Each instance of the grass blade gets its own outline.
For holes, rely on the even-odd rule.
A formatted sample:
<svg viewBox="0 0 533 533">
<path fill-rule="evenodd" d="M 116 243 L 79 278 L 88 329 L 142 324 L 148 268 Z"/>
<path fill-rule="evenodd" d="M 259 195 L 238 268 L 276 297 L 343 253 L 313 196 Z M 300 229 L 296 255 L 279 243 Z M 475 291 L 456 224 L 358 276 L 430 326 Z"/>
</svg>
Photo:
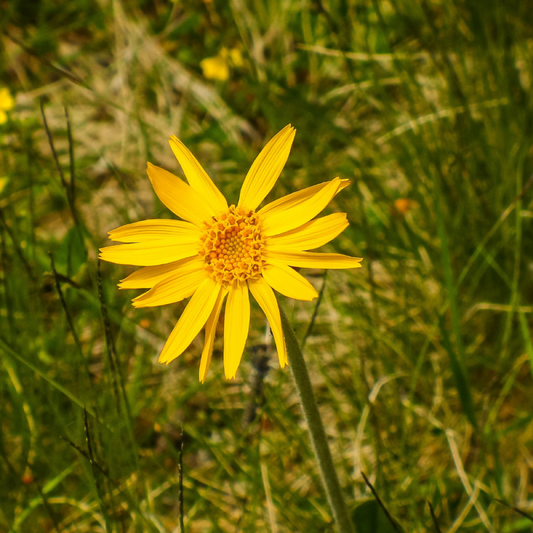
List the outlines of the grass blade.
<svg viewBox="0 0 533 533">
<path fill-rule="evenodd" d="M 29 368 L 46 381 L 53 387 L 69 398 L 70 400 L 81 408 L 84 409 L 96 419 L 97 418 L 93 410 L 85 407 L 85 404 L 76 396 L 70 391 L 51 378 L 44 372 L 38 369 L 37 367 L 14 351 L 4 340 L 0 338 L 0 348 L 6 356 L 10 356 L 16 359 Z M 111 433 L 112 429 L 105 426 Z"/>
<path fill-rule="evenodd" d="M 458 358 L 455 357 L 455 352 L 453 348 L 444 324 L 441 319 L 441 331 L 445 339 L 452 369 L 464 412 L 473 426 L 477 428 L 477 423 L 467 373 L 465 355 L 460 327 L 460 320 L 456 296 L 456 288 L 454 284 L 450 253 L 449 254 L 448 241 L 441 205 L 441 194 L 439 178 L 435 179 L 435 207 L 437 218 L 437 229 L 441 247 L 441 256 L 446 288 L 447 292 L 451 315 L 452 329 L 458 354 Z"/>
<path fill-rule="evenodd" d="M 439 325 L 443 341 L 443 345 L 447 352 L 449 357 L 450 365 L 454 379 L 456 388 L 464 411 L 469 420 L 474 427 L 476 427 L 476 421 L 470 389 L 464 370 L 460 362 L 452 345 L 448 332 L 444 323 L 444 318 L 442 315 L 439 320 Z"/>
</svg>

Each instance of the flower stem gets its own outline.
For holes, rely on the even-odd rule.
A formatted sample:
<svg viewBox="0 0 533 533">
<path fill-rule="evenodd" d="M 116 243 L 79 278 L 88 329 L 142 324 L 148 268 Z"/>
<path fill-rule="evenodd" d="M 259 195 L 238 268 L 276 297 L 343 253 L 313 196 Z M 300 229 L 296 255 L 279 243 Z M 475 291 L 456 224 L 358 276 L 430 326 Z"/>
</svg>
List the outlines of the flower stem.
<svg viewBox="0 0 533 533">
<path fill-rule="evenodd" d="M 289 363 L 307 422 L 313 448 L 316 457 L 320 468 L 323 483 L 327 496 L 339 533 L 355 533 L 355 529 L 346 506 L 335 468 L 322 421 L 314 395 L 306 365 L 296 336 L 283 310 L 280 305 L 281 320 L 286 343 Z"/>
</svg>

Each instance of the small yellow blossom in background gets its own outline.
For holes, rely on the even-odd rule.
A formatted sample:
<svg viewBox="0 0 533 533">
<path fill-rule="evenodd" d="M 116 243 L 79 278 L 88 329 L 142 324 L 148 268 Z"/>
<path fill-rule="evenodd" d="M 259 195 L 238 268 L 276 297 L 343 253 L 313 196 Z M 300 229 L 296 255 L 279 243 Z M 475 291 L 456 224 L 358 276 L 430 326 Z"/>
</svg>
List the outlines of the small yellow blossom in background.
<svg viewBox="0 0 533 533">
<path fill-rule="evenodd" d="M 4 124 L 7 120 L 7 116 L 6 111 L 7 111 L 13 108 L 15 104 L 13 99 L 8 89 L 6 88 L 0 88 L 0 124 Z"/>
<path fill-rule="evenodd" d="M 4 177 L 0 177 L 0 194 L 2 193 L 5 187 L 8 183 L 9 182 L 9 178 L 6 176 L 2 176 Z"/>
<path fill-rule="evenodd" d="M 217 325 L 224 301 L 227 295 L 224 324 L 224 368 L 227 379 L 236 377 L 248 334 L 250 319 L 250 291 L 264 312 L 272 329 L 281 368 L 287 364 L 287 353 L 278 304 L 272 288 L 290 298 L 309 301 L 319 296 L 313 286 L 293 268 L 359 268 L 362 259 L 334 253 L 316 253 L 307 251 L 325 245 L 349 226 L 345 212 L 314 219 L 340 191 L 350 184 L 348 180 L 338 178 L 312 186 L 274 201 L 258 210 L 259 206 L 275 184 L 288 158 L 296 130 L 288 125 L 267 144 L 253 163 L 244 181 L 237 205 L 229 205 L 223 195 L 192 154 L 176 136 L 170 137 L 170 146 L 183 170 L 189 185 L 168 171 L 148 163 L 147 172 L 156 193 L 163 204 L 184 221 L 163 219 L 136 222 L 111 231 L 108 238 L 125 244 L 102 248 L 100 258 L 109 262 L 143 267 L 120 282 L 121 289 L 150 289 L 133 300 L 134 307 L 151 307 L 175 303 L 187 298 L 191 298 L 160 354 L 159 361 L 167 364 L 183 353 L 205 325 L 205 341 L 200 363 L 200 381 L 204 381 L 210 364 Z"/>
<path fill-rule="evenodd" d="M 206 58 L 199 63 L 201 67 L 205 78 L 214 80 L 225 81 L 229 78 L 230 66 L 237 67 L 241 67 L 243 64 L 243 59 L 240 50 L 237 48 L 233 48 L 229 50 L 223 47 L 218 55 L 214 57 Z"/>
<path fill-rule="evenodd" d="M 229 50 L 229 57 L 234 67 L 239 67 L 243 66 L 243 60 L 242 55 L 239 49 L 237 48 L 233 48 Z"/>
</svg>

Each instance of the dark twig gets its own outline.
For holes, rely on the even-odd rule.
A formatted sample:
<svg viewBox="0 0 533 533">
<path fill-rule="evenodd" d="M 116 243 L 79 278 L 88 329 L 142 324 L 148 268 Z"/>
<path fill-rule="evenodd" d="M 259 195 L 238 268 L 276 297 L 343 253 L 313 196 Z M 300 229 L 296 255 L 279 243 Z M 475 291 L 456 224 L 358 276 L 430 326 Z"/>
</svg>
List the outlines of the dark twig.
<svg viewBox="0 0 533 533">
<path fill-rule="evenodd" d="M 43 122 L 54 161 L 55 161 L 56 167 L 59 174 L 61 183 L 65 190 L 70 211 L 75 224 L 79 229 L 79 222 L 73 201 L 73 198 L 71 192 L 71 187 L 67 182 L 56 151 L 52 135 L 50 130 L 48 124 L 44 110 L 43 100 L 41 97 L 40 102 L 40 106 Z M 69 133 L 69 141 L 72 139 Z M 70 132 L 70 127 L 68 124 L 68 128 Z"/>
<path fill-rule="evenodd" d="M 64 173 L 58 158 L 53 139 L 51 132 L 49 128 L 44 109 L 43 99 L 41 97 L 39 101 L 41 113 L 50 148 L 51 148 L 53 158 L 55 162 L 60 178 L 62 184 L 67 194 L 68 199 L 70 200 L 69 189 L 65 177 Z"/>
<path fill-rule="evenodd" d="M 84 407 L 84 427 L 86 438 L 88 453 L 88 458 L 92 469 L 94 482 L 101 511 L 105 521 L 107 531 L 111 531 L 109 524 L 109 518 L 106 511 L 102 497 L 101 492 L 101 488 L 99 480 L 97 475 L 93 451 L 92 446 L 91 438 L 87 416 L 87 412 Z"/>
<path fill-rule="evenodd" d="M 522 510 L 516 507 L 509 504 L 503 500 L 499 499 L 495 499 L 497 502 L 513 510 L 517 513 L 523 516 L 532 522 L 533 522 L 533 516 L 525 511 Z"/>
<path fill-rule="evenodd" d="M 326 285 L 327 279 L 327 269 L 324 272 L 322 284 L 319 293 L 317 301 L 314 308 L 312 317 L 304 336 L 301 345 L 301 350 L 303 351 L 305 347 L 308 338 L 310 337 L 313 330 L 318 313 L 320 305 L 322 301 Z"/>
<path fill-rule="evenodd" d="M 69 154 L 70 176 L 70 201 L 75 205 L 75 170 L 74 147 L 69 114 L 67 105 L 64 108 L 67 127 L 67 132 L 69 147 Z"/>
<path fill-rule="evenodd" d="M 441 533 L 441 530 L 438 524 L 437 519 L 435 515 L 434 510 L 432 504 L 431 504 L 428 499 L 428 503 L 430 511 L 430 512 L 436 532 L 439 533 Z"/>
<path fill-rule="evenodd" d="M 104 475 L 107 480 L 123 495 L 130 505 L 150 528 L 151 529 L 157 531 L 157 528 L 147 519 L 135 500 L 131 496 L 121 485 L 119 482 L 111 478 L 108 470 L 103 467 L 93 459 L 92 464 L 100 473 Z M 91 459 L 88 453 L 79 446 L 66 437 L 60 436 L 60 439 L 66 442 L 91 463 Z"/>
<path fill-rule="evenodd" d="M 24 255 L 23 251 L 16 239 L 15 235 L 5 219 L 4 214 L 2 209 L 0 209 L 0 223 L 5 229 L 11 240 L 16 252 L 29 276 L 30 280 L 35 281 L 35 275 L 33 271 L 31 266 Z"/>
<path fill-rule="evenodd" d="M 60 283 L 60 279 L 56 270 L 55 267 L 53 256 L 49 250 L 48 252 L 52 271 L 54 278 L 56 288 L 59 298 L 67 319 L 68 324 L 78 350 L 78 352 L 85 369 L 87 377 L 91 378 L 90 376 L 89 368 L 85 359 L 80 341 L 75 328 L 62 291 Z"/>
<path fill-rule="evenodd" d="M 100 261 L 98 261 L 96 272 L 96 276 L 98 284 L 98 297 L 100 300 L 100 306 L 102 313 L 102 319 L 104 323 L 104 327 L 107 350 L 109 357 L 109 363 L 113 377 L 113 386 L 117 403 L 117 408 L 120 413 L 119 397 L 117 385 L 116 374 L 118 374 L 118 380 L 120 384 L 120 389 L 122 393 L 122 398 L 126 407 L 126 411 L 128 418 L 130 430 L 132 425 L 131 411 L 127 396 L 121 369 L 119 364 L 115 347 L 115 342 L 111 330 L 111 323 L 107 312 L 107 308 L 104 297 L 104 292 L 102 288 L 102 273 L 100 265 Z M 130 435 L 133 444 L 134 440 L 132 435 Z"/>
<path fill-rule="evenodd" d="M 135 447 L 135 438 L 133 434 L 133 427 L 131 411 L 124 383 L 122 372 L 117 355 L 114 341 L 111 330 L 111 325 L 103 293 L 101 273 L 101 264 L 98 260 L 97 267 L 97 278 L 98 294 L 101 306 L 101 310 L 104 327 L 106 344 L 110 367 L 112 375 L 114 392 L 117 407 L 117 411 L 120 415 L 121 411 L 120 398 L 118 389 L 116 376 L 118 375 L 118 381 L 127 416 L 127 428 L 132 449 Z M 136 461 L 137 456 L 135 452 L 133 456 Z"/>
<path fill-rule="evenodd" d="M 377 493 L 365 474 L 365 473 L 361 471 L 363 477 L 365 482 L 370 489 L 374 497 L 384 512 L 387 518 L 391 524 L 398 533 L 401 533 L 397 523 L 392 517 L 379 497 Z"/>
<path fill-rule="evenodd" d="M 101 265 L 99 260 L 97 266 L 97 276 L 98 294 L 101 306 L 101 310 L 104 326 L 105 338 L 110 367 L 113 383 L 113 387 L 117 408 L 117 412 L 121 413 L 119 395 L 116 374 L 117 371 L 116 366 L 116 352 L 113 338 L 111 332 L 111 328 L 103 293 L 101 277 Z"/>
<path fill-rule="evenodd" d="M 69 71 L 64 67 L 57 65 L 43 57 L 43 54 L 36 51 L 32 48 L 28 46 L 11 34 L 7 29 L 3 28 L 3 32 L 7 35 L 7 37 L 21 47 L 25 52 L 34 57 L 39 61 L 54 70 L 74 83 L 86 87 L 85 82 L 80 78 Z"/>
<path fill-rule="evenodd" d="M 60 439 L 68 443 L 72 447 L 79 453 L 85 457 L 91 463 L 91 459 L 88 453 L 76 444 L 66 437 L 60 435 Z M 109 479 L 109 472 L 104 468 L 97 462 L 93 460 L 92 465 L 111 481 L 113 484 L 113 480 Z"/>
</svg>

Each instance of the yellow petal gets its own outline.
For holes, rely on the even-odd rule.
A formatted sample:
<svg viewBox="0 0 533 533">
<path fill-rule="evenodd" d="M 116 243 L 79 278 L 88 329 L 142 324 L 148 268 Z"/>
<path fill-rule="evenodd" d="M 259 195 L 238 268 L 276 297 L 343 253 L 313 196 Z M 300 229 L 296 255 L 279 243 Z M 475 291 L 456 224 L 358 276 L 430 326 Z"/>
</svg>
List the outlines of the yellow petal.
<svg viewBox="0 0 533 533">
<path fill-rule="evenodd" d="M 349 225 L 345 213 L 336 213 L 331 215 L 310 221 L 295 229 L 269 238 L 267 244 L 267 249 L 276 249 L 307 250 L 317 248 L 327 243 L 336 237 Z"/>
<path fill-rule="evenodd" d="M 330 269 L 343 269 L 360 268 L 362 259 L 334 253 L 317 253 L 298 251 L 281 251 L 273 250 L 268 253 L 268 261 L 278 261 L 294 267 L 307 268 Z"/>
<path fill-rule="evenodd" d="M 266 282 L 274 289 L 285 296 L 295 299 L 307 301 L 311 301 L 319 295 L 312 285 L 302 276 L 289 266 L 281 262 L 272 261 L 268 261 L 268 263 L 263 269 L 262 274 Z"/>
<path fill-rule="evenodd" d="M 122 226 L 109 232 L 109 240 L 127 243 L 138 243 L 156 240 L 168 239 L 178 242 L 192 242 L 199 239 L 201 235 L 201 230 L 193 224 L 187 222 L 175 220 L 158 219 L 156 220 L 145 220 Z"/>
<path fill-rule="evenodd" d="M 304 224 L 321 212 L 337 193 L 343 182 L 338 178 L 329 182 L 315 194 L 311 196 L 302 195 L 298 201 L 289 208 L 281 210 L 270 211 L 263 215 L 263 234 L 268 237 L 280 234 L 296 228 Z"/>
<path fill-rule="evenodd" d="M 178 177 L 167 171 L 148 162 L 147 172 L 156 193 L 163 204 L 175 214 L 179 217 L 192 223 L 202 228 L 204 222 L 211 218 L 214 213 L 211 212 L 208 205 L 200 194 Z"/>
<path fill-rule="evenodd" d="M 3 123 L 7 122 L 7 115 L 4 110 L 3 111 L 0 107 L 0 124 L 5 124 Z"/>
<path fill-rule="evenodd" d="M 11 95 L 8 89 L 7 88 L 3 88 L 1 89 L 0 90 L 0 109 L 5 110 L 9 110 L 13 108 L 15 104 L 14 100 Z"/>
<path fill-rule="evenodd" d="M 278 212 L 288 209 L 317 194 L 320 190 L 329 185 L 330 182 L 328 181 L 295 192 L 278 199 L 268 204 L 259 210 L 259 214 L 266 215 L 272 215 Z M 346 179 L 341 179 L 341 184 L 335 194 L 337 194 L 349 185 L 350 181 Z"/>
<path fill-rule="evenodd" d="M 195 256 L 176 261 L 163 265 L 144 267 L 134 272 L 118 284 L 120 289 L 150 289 L 158 283 L 168 277 L 179 269 L 181 272 L 186 273 L 198 270 L 204 266 L 204 262 L 199 256 Z"/>
<path fill-rule="evenodd" d="M 169 337 L 159 357 L 159 362 L 164 363 L 169 363 L 183 353 L 183 352 L 190 344 L 205 324 L 214 307 L 221 289 L 221 286 L 208 277 L 198 288 L 192 297 Z"/>
<path fill-rule="evenodd" d="M 282 328 L 281 319 L 278 303 L 273 291 L 264 279 L 260 278 L 256 280 L 249 280 L 248 284 L 252 294 L 262 309 L 266 316 L 275 339 L 280 365 L 282 369 L 288 362 L 285 341 Z"/>
<path fill-rule="evenodd" d="M 248 288 L 246 282 L 236 282 L 230 289 L 225 313 L 224 336 L 224 363 L 225 375 L 227 379 L 234 379 L 242 357 L 249 329 L 250 317 L 250 306 Z"/>
<path fill-rule="evenodd" d="M 182 268 L 160 282 L 147 292 L 133 299 L 133 306 L 137 308 L 160 306 L 178 302 L 191 296 L 198 288 L 203 281 L 209 276 L 201 264 L 200 267 L 186 273 Z"/>
<path fill-rule="evenodd" d="M 202 69 L 205 78 L 223 81 L 227 80 L 229 77 L 229 68 L 227 62 L 225 58 L 220 56 L 206 58 L 200 61 L 200 65 Z"/>
<path fill-rule="evenodd" d="M 167 264 L 178 260 L 197 255 L 200 247 L 200 240 L 195 242 L 179 244 L 169 244 L 165 241 L 156 241 L 143 243 L 123 244 L 101 248 L 99 258 L 106 261 L 117 264 L 140 266 L 153 266 Z"/>
<path fill-rule="evenodd" d="M 176 136 L 172 136 L 169 142 L 172 150 L 178 160 L 191 187 L 196 191 L 204 198 L 213 214 L 227 210 L 228 206 L 226 200 L 222 194 L 194 156 Z"/>
<path fill-rule="evenodd" d="M 205 337 L 204 346 L 201 358 L 199 374 L 199 379 L 202 383 L 205 381 L 206 375 L 210 365 L 212 354 L 216 329 L 224 299 L 227 293 L 226 289 L 222 289 L 220 293 L 213 309 L 207 321 L 205 329 Z"/>
<path fill-rule="evenodd" d="M 263 149 L 253 163 L 244 181 L 241 191 L 238 205 L 250 209 L 255 210 L 271 190 L 279 176 L 288 158 L 289 154 L 294 138 L 296 130 L 289 124 L 274 137 Z"/>
<path fill-rule="evenodd" d="M 229 50 L 229 56 L 231 60 L 231 61 L 235 67 L 239 67 L 243 66 L 244 63 L 243 58 L 241 52 L 238 48 L 233 48 Z"/>
</svg>

